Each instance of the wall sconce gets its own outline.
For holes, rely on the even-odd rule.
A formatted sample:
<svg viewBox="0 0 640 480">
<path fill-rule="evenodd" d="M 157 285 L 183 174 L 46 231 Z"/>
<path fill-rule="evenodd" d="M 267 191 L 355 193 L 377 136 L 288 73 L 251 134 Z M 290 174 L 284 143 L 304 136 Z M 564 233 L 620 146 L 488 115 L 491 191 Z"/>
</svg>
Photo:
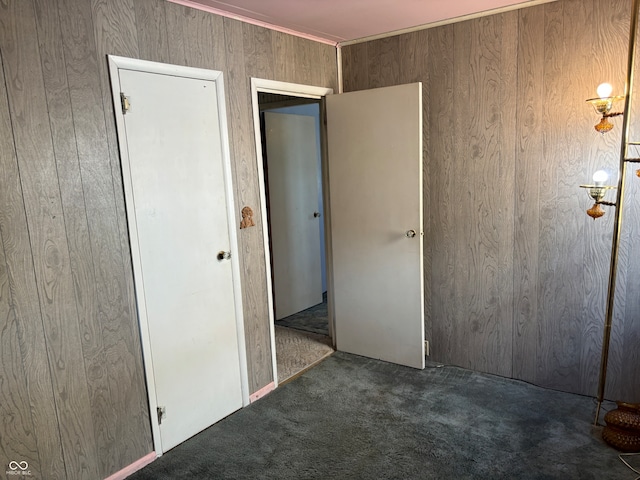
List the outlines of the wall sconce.
<svg viewBox="0 0 640 480">
<path fill-rule="evenodd" d="M 609 120 L 610 117 L 618 116 L 623 114 L 623 112 L 611 112 L 614 103 L 624 98 L 624 96 L 610 96 L 614 88 L 608 83 L 602 83 L 597 88 L 597 96 L 599 97 L 585 100 L 592 105 L 597 113 L 602 116 L 600 122 L 593 127 L 600 133 L 603 134 L 611 130 L 614 125 Z"/>
<path fill-rule="evenodd" d="M 589 185 L 580 185 L 581 188 L 585 188 L 590 198 L 592 198 L 595 202 L 593 206 L 586 211 L 588 215 L 594 219 L 594 220 L 604 215 L 605 212 L 600 205 L 615 206 L 615 203 L 607 202 L 603 200 L 607 190 L 617 188 L 616 186 L 606 185 L 605 184 L 609 178 L 609 174 L 604 170 L 597 170 L 593 176 L 593 184 Z"/>
</svg>

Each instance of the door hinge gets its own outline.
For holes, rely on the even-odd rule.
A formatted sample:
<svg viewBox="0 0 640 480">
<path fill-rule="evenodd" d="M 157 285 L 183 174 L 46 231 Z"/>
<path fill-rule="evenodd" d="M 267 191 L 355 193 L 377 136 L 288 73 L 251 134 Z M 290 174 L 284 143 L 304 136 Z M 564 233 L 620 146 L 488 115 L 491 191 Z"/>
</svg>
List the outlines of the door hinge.
<svg viewBox="0 0 640 480">
<path fill-rule="evenodd" d="M 129 98 L 122 92 L 120 93 L 121 105 L 123 115 L 127 113 L 130 110 L 131 106 Z"/>
<path fill-rule="evenodd" d="M 157 414 L 158 422 L 159 426 L 161 424 L 163 419 L 166 418 L 166 407 L 164 406 L 158 406 L 157 409 Z"/>
</svg>

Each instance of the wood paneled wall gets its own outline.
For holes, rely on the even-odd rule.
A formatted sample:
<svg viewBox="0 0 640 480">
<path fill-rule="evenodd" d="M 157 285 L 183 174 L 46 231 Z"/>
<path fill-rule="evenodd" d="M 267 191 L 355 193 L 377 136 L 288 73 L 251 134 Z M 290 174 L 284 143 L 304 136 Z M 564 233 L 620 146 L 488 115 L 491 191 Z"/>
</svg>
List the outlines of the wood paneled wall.
<svg viewBox="0 0 640 480">
<path fill-rule="evenodd" d="M 621 119 L 614 120 L 617 128 L 603 137 L 592 128 L 598 119 L 584 99 L 595 97 L 595 87 L 604 80 L 613 83 L 621 95 L 624 87 L 631 0 L 560 0 L 550 3 L 394 37 L 342 47 L 345 92 L 417 81 L 424 82 L 425 128 L 425 223 L 426 329 L 434 360 L 524 380 L 550 388 L 591 395 L 596 393 L 606 300 L 614 210 L 595 222 L 584 213 L 591 203 L 579 185 L 590 181 L 592 173 L 603 166 L 616 173 L 619 163 Z M 637 233 L 640 224 L 639 179 L 629 178 L 606 397 L 640 402 L 640 289 Z"/>
<path fill-rule="evenodd" d="M 0 472 L 12 461 L 27 461 L 34 478 L 103 479 L 153 450 L 138 327 L 120 162 L 111 100 L 106 55 L 111 54 L 223 71 L 224 75 L 237 211 L 248 204 L 261 219 L 250 93 L 250 76 L 337 88 L 335 48 L 158 0 L 0 0 Z M 262 232 L 262 225 L 239 232 L 250 391 L 254 392 L 273 381 Z"/>
</svg>

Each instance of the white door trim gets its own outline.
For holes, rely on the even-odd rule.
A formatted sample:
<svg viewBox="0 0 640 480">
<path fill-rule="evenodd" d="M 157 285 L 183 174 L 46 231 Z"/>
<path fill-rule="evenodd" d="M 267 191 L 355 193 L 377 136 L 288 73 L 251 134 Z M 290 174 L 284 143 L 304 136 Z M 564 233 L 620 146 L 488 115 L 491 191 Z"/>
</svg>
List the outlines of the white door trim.
<svg viewBox="0 0 640 480">
<path fill-rule="evenodd" d="M 259 182 L 264 244 L 268 302 L 269 308 L 269 317 L 274 385 L 277 389 L 278 384 L 276 355 L 273 292 L 270 251 L 269 242 L 265 184 L 262 149 L 258 92 L 271 93 L 308 98 L 320 99 L 325 96 L 333 94 L 332 88 L 305 85 L 257 78 L 251 78 L 251 90 L 257 165 Z M 325 200 L 325 238 L 331 234 L 326 221 L 329 215 L 326 197 Z M 328 290 L 330 283 L 330 256 L 327 254 L 327 274 Z"/>
<path fill-rule="evenodd" d="M 221 132 L 222 153 L 229 228 L 230 244 L 234 254 L 231 258 L 233 277 L 234 299 L 236 311 L 236 327 L 238 342 L 243 407 L 249 404 L 249 388 L 240 278 L 239 248 L 237 238 L 230 156 L 223 76 L 222 72 L 210 70 L 166 64 L 129 58 L 109 55 L 108 59 L 115 113 L 122 168 L 127 214 L 133 218 L 128 222 L 131 246 L 131 253 L 134 272 L 141 272 L 141 256 L 137 248 L 138 242 L 138 234 L 135 218 L 135 210 L 132 203 L 133 189 L 127 143 L 124 135 L 125 129 L 124 118 L 120 108 L 120 86 L 119 69 L 215 81 L 218 100 L 218 113 Z M 145 374 L 150 411 L 150 417 L 155 452 L 159 457 L 163 453 L 158 420 L 155 414 L 158 405 L 157 401 L 149 332 L 149 323 L 144 302 L 139 302 L 137 298 L 144 298 L 144 286 L 140 275 L 134 275 L 134 285 L 140 296 L 136 295 Z"/>
</svg>

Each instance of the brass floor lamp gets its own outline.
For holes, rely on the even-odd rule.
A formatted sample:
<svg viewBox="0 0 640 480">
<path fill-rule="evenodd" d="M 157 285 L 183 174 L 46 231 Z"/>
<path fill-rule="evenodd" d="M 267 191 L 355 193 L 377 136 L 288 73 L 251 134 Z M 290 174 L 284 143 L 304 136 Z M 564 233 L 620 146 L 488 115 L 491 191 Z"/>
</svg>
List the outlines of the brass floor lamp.
<svg viewBox="0 0 640 480">
<path fill-rule="evenodd" d="M 623 217 L 623 209 L 627 166 L 631 163 L 640 163 L 640 158 L 629 157 L 629 147 L 640 146 L 640 142 L 629 141 L 630 121 L 633 93 L 633 86 L 636 52 L 636 42 L 638 23 L 638 11 L 640 7 L 640 0 L 633 0 L 630 28 L 625 95 L 618 97 L 609 96 L 611 91 L 607 88 L 603 89 L 604 93 L 600 98 L 588 100 L 602 117 L 601 122 L 595 127 L 597 131 L 604 134 L 614 126 L 607 120 L 611 117 L 622 115 L 623 119 L 623 125 L 620 156 L 619 178 L 617 187 L 604 185 L 605 178 L 599 177 L 598 172 L 594 176 L 594 184 L 580 186 L 586 189 L 595 202 L 593 207 L 586 212 L 595 219 L 605 214 L 600 205 L 614 206 L 616 210 L 614 224 L 606 312 L 597 397 L 597 406 L 594 425 L 598 425 L 602 403 L 604 398 L 612 321 L 613 320 L 619 247 Z M 607 189 L 616 189 L 616 202 L 608 202 L 604 200 L 604 195 Z M 624 111 L 611 113 L 611 109 L 614 101 L 624 99 Z M 640 169 L 636 174 L 640 177 Z"/>
</svg>

